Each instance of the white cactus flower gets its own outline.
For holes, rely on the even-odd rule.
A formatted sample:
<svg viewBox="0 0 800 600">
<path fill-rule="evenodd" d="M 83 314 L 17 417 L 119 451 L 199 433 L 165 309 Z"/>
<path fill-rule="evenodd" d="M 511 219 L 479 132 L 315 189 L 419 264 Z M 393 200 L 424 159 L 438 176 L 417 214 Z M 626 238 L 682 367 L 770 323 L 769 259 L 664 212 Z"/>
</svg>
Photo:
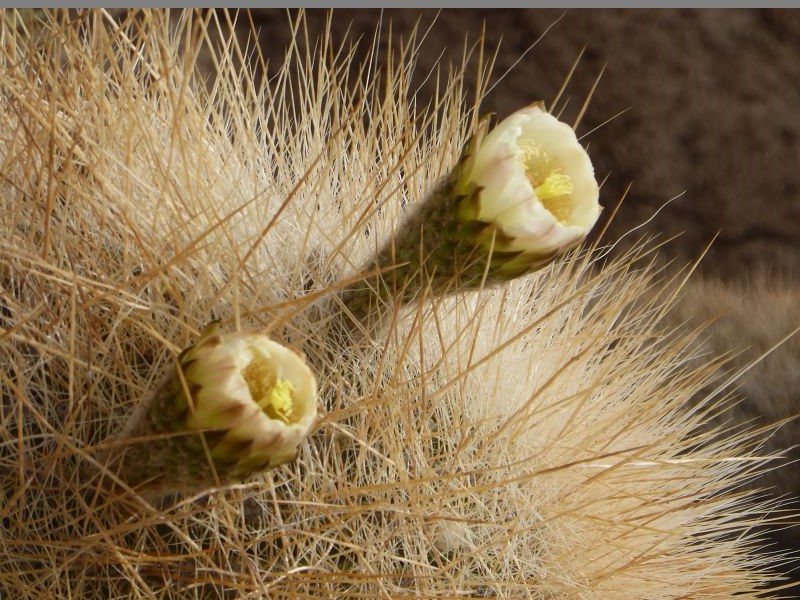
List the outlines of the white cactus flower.
<svg viewBox="0 0 800 600">
<path fill-rule="evenodd" d="M 467 199 L 461 204 L 461 219 L 480 222 L 494 226 L 483 230 L 480 241 L 503 253 L 523 253 L 522 262 L 538 257 L 549 258 L 578 244 L 588 233 L 598 219 L 601 209 L 598 202 L 599 190 L 591 161 L 572 128 L 545 111 L 540 104 L 534 104 L 512 114 L 487 134 L 484 127 L 465 151 L 465 158 L 458 177 L 457 188 Z"/>
<path fill-rule="evenodd" d="M 181 356 L 180 363 L 191 400 L 185 426 L 190 430 L 217 432 L 211 453 L 216 462 L 234 462 L 239 470 L 267 468 L 288 462 L 296 456 L 298 447 L 306 436 L 316 417 L 317 405 L 316 379 L 302 357 L 264 335 L 255 333 L 235 333 L 220 335 L 207 329 L 201 338 Z"/>
<path fill-rule="evenodd" d="M 197 489 L 222 481 L 241 480 L 259 471 L 289 462 L 296 457 L 300 445 L 307 436 L 317 417 L 317 390 L 316 379 L 302 357 L 289 349 L 258 333 L 217 334 L 218 326 L 215 322 L 205 330 L 196 343 L 181 353 L 177 367 L 155 394 L 133 417 L 122 437 L 131 439 L 132 443 L 127 447 L 119 473 L 128 483 L 156 489 Z M 134 440 L 143 438 L 149 441 L 140 444 Z"/>
<path fill-rule="evenodd" d="M 388 295 L 389 290 L 399 289 L 401 297 L 408 302 L 423 288 L 434 294 L 455 289 L 467 290 L 507 281 L 542 268 L 564 252 L 577 245 L 586 237 L 600 215 L 599 190 L 591 160 L 571 127 L 552 116 L 538 103 L 519 110 L 488 131 L 488 119 L 482 120 L 477 132 L 464 146 L 459 162 L 427 195 L 408 212 L 406 218 L 363 271 L 367 273 L 378 267 L 391 266 L 392 285 L 364 286 L 359 282 L 343 291 L 343 299 L 354 321 L 368 323 L 371 307 L 380 304 L 372 297 L 374 293 Z"/>
</svg>

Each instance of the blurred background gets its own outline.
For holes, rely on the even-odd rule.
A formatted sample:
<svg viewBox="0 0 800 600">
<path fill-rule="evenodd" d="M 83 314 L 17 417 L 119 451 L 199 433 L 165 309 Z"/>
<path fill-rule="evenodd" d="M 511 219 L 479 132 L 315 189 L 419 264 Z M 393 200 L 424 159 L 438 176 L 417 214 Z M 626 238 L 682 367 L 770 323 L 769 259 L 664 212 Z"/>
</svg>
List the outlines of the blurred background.
<svg viewBox="0 0 800 600">
<path fill-rule="evenodd" d="M 501 118 L 532 101 L 543 99 L 550 105 L 576 58 L 586 48 L 563 98 L 570 98 L 562 118 L 572 123 L 604 65 L 605 69 L 577 132 L 588 142 L 599 180 L 608 176 L 600 197 L 608 216 L 629 183 L 632 187 L 606 237 L 611 242 L 650 218 L 665 202 L 685 191 L 649 223 L 627 237 L 632 241 L 644 233 L 658 233 L 662 238 L 682 234 L 664 253 L 682 264 L 698 256 L 714 236 L 720 233 L 700 268 L 705 275 L 730 280 L 748 279 L 754 272 L 796 281 L 800 234 L 800 10 L 575 10 L 525 9 L 428 10 L 341 10 L 332 13 L 334 40 L 360 40 L 359 49 L 368 50 L 378 25 L 396 40 L 407 40 L 416 24 L 423 40 L 416 73 L 421 83 L 435 66 L 460 65 L 466 39 L 474 43 L 484 30 L 488 54 L 499 48 L 492 79 L 505 74 L 486 98 L 483 108 Z M 298 12 L 279 9 L 254 9 L 252 16 L 263 52 L 277 70 L 291 35 L 287 24 Z M 325 30 L 327 10 L 308 10 L 308 32 L 311 43 Z M 420 87 L 420 101 L 431 95 L 434 85 L 432 77 Z M 476 68 L 467 69 L 467 90 L 474 81 Z M 240 29 L 250 29 L 246 16 L 239 16 Z"/>
</svg>

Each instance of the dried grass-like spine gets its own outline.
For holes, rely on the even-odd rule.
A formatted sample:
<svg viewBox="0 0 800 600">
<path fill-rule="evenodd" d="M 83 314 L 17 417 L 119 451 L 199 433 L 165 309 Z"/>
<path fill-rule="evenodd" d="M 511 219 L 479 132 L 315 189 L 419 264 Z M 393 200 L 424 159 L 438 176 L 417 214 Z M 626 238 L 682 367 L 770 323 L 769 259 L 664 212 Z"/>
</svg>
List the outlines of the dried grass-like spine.
<svg viewBox="0 0 800 600">
<path fill-rule="evenodd" d="M 331 365 L 332 347 L 313 334 L 339 309 L 337 291 L 393 229 L 401 203 L 415 199 L 447 170 L 470 130 L 458 72 L 444 82 L 434 112 L 418 111 L 409 100 L 416 39 L 378 78 L 366 67 L 354 80 L 328 37 L 314 60 L 295 44 L 275 77 L 260 83 L 237 60 L 244 50 L 228 32 L 228 13 L 130 12 L 119 24 L 102 10 L 44 17 L 33 32 L 19 34 L 14 12 L 5 12 L 0 33 L 0 228 L 0 345 L 3 409 L 0 422 L 0 546 L 4 555 L 0 586 L 11 597 L 383 597 L 684 598 L 759 597 L 771 558 L 755 551 L 749 528 L 765 522 L 764 504 L 729 491 L 760 467 L 749 435 L 716 437 L 700 431 L 714 399 L 687 413 L 684 402 L 713 377 L 714 365 L 687 368 L 691 340 L 661 335 L 659 318 L 669 309 L 670 289 L 641 247 L 596 271 L 592 254 L 576 254 L 534 276 L 498 291 L 466 294 L 390 311 L 388 329 L 377 338 L 362 339 Z M 240 485 L 153 505 L 125 485 L 110 495 L 89 495 L 79 475 L 84 467 L 114 478 L 93 456 L 206 321 L 214 316 L 233 326 L 256 327 L 305 350 L 311 362 L 326 367 L 324 421 L 295 464 Z M 219 37 L 221 45 L 212 55 L 217 77 L 207 93 L 193 76 L 194 59 L 207 40 Z M 293 24 L 302 40 L 302 17 Z"/>
</svg>

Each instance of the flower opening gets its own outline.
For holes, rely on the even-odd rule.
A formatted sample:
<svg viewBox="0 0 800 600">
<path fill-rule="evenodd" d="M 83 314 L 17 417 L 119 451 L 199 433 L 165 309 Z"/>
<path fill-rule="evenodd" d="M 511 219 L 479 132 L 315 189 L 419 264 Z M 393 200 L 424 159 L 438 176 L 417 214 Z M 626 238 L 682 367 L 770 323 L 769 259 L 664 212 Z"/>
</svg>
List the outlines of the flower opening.
<svg viewBox="0 0 800 600">
<path fill-rule="evenodd" d="M 490 225 L 478 241 L 498 252 L 515 254 L 512 263 L 499 267 L 515 274 L 530 270 L 582 241 L 597 221 L 601 208 L 598 202 L 599 190 L 591 160 L 571 127 L 543 110 L 539 103 L 517 111 L 487 133 L 485 124 L 466 149 L 456 187 L 464 199 L 459 213 L 462 219 Z"/>
<path fill-rule="evenodd" d="M 191 394 L 186 425 L 189 430 L 214 432 L 211 454 L 215 462 L 243 475 L 252 470 L 282 464 L 293 459 L 316 418 L 317 391 L 315 378 L 301 356 L 260 334 L 246 333 L 217 334 L 213 324 L 202 335 L 196 344 L 183 353 L 180 361 L 187 387 Z"/>
</svg>

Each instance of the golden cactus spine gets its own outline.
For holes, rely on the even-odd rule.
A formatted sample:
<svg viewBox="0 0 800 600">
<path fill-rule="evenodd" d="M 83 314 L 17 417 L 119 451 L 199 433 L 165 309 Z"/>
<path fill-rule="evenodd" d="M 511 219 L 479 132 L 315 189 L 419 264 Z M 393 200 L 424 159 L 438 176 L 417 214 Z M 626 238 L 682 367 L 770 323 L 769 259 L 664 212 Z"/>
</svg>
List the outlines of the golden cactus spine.
<svg viewBox="0 0 800 600">
<path fill-rule="evenodd" d="M 452 167 L 478 119 L 479 107 L 466 101 L 458 71 L 444 78 L 432 111 L 412 103 L 412 54 L 356 75 L 344 68 L 350 56 L 325 37 L 316 51 L 302 51 L 302 16 L 284 64 L 269 78 L 255 79 L 224 13 L 132 11 L 118 20 L 100 10 L 20 19 L 15 11 L 3 12 L 0 64 L 0 228 L 2 415 L 0 422 L 0 545 L 4 553 L 0 587 L 9 597 L 380 597 L 685 598 L 758 597 L 771 559 L 754 551 L 749 528 L 764 521 L 762 504 L 729 490 L 758 468 L 751 438 L 700 434 L 705 410 L 685 411 L 685 401 L 713 377 L 713 363 L 689 369 L 690 339 L 663 337 L 658 320 L 668 309 L 673 288 L 650 263 L 651 250 L 640 247 L 597 270 L 592 252 L 575 252 L 544 270 L 500 289 L 418 299 L 399 311 L 390 308 L 385 330 L 366 337 L 341 328 L 332 339 L 317 335 L 341 309 L 339 292 L 395 229 L 404 205 L 418 200 Z M 325 368 L 319 394 L 326 414 L 295 462 L 234 485 L 151 503 L 130 485 L 97 495 L 77 475 L 91 469 L 97 478 L 118 475 L 95 457 L 118 434 L 135 408 L 212 318 L 231 331 L 259 330 Z M 210 51 L 215 79 L 206 88 L 195 69 L 200 51 Z"/>
</svg>

